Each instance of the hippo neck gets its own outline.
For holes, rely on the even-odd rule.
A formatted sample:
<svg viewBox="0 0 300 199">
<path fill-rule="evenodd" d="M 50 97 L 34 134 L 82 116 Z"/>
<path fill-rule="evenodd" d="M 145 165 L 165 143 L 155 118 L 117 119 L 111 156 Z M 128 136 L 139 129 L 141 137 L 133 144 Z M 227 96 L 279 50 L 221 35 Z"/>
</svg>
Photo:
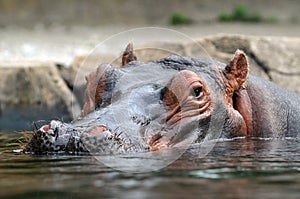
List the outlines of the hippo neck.
<svg viewBox="0 0 300 199">
<path fill-rule="evenodd" d="M 288 91 L 277 85 L 273 83 L 254 76 L 249 76 L 246 89 L 251 102 L 252 112 L 252 120 L 253 130 L 250 136 L 261 137 L 273 137 L 271 136 L 280 137 L 286 136 L 291 137 L 296 137 L 298 133 L 300 126 L 298 120 L 300 117 L 300 111 L 298 107 L 300 103 L 300 95 L 290 91 Z"/>
</svg>

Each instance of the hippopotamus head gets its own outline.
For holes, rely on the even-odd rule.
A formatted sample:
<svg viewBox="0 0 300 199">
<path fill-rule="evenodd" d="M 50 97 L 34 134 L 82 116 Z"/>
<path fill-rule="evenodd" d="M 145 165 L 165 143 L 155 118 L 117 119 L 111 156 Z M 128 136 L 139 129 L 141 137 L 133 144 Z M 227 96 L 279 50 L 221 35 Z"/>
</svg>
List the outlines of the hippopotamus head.
<svg viewBox="0 0 300 199">
<path fill-rule="evenodd" d="M 248 73 L 248 65 L 246 56 L 243 52 L 238 50 L 230 63 L 226 64 L 207 58 L 202 59 L 176 56 L 172 56 L 158 60 L 145 63 L 137 61 L 133 51 L 131 43 L 124 52 L 122 60 L 122 67 L 115 67 L 109 64 L 100 65 L 96 71 L 87 76 L 86 100 L 80 118 L 68 124 L 55 120 L 37 130 L 24 150 L 33 152 L 56 151 L 94 151 L 102 153 L 117 153 L 131 151 L 139 151 L 156 150 L 194 142 L 201 142 L 207 135 L 212 124 L 212 120 L 217 118 L 220 124 L 217 130 L 222 133 L 216 135 L 224 137 L 243 136 L 250 132 L 247 117 L 247 109 L 242 108 L 241 104 L 247 105 L 248 101 L 243 92 Z"/>
</svg>

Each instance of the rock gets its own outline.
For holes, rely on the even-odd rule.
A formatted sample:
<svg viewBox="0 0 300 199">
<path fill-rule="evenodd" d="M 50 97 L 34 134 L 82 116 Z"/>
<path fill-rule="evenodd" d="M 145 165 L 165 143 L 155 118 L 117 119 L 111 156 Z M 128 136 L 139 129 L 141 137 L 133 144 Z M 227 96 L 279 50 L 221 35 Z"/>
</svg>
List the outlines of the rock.
<svg viewBox="0 0 300 199">
<path fill-rule="evenodd" d="M 41 119 L 48 120 L 59 117 L 63 120 L 68 121 L 72 120 L 72 113 L 78 113 L 80 110 L 77 102 L 74 98 L 72 107 L 72 93 L 67 86 L 56 67 L 54 63 L 32 62 L 18 62 L 16 63 L 0 63 L 0 71 L 1 76 L 0 83 L 0 131 L 23 130 L 28 130 L 32 129 L 32 122 L 37 121 Z"/>
<path fill-rule="evenodd" d="M 254 55 L 256 60 L 260 64 L 261 68 L 264 68 L 269 74 L 271 79 L 276 83 L 290 90 L 300 93 L 300 57 L 300 38 L 273 37 L 263 37 L 261 38 L 253 38 L 251 41 L 251 46 L 250 48 Z"/>
<path fill-rule="evenodd" d="M 254 37 L 245 36 L 241 35 L 216 35 L 218 36 L 214 36 L 201 39 L 198 41 L 205 47 L 203 48 L 208 49 L 208 53 L 215 59 L 216 59 L 225 63 L 229 63 L 237 48 L 238 49 L 242 50 L 248 55 L 248 59 L 250 66 L 250 72 L 251 74 L 259 76 L 265 79 L 270 80 L 270 76 L 269 75 L 252 57 L 253 53 L 250 46 L 251 42 L 251 41 Z"/>
</svg>

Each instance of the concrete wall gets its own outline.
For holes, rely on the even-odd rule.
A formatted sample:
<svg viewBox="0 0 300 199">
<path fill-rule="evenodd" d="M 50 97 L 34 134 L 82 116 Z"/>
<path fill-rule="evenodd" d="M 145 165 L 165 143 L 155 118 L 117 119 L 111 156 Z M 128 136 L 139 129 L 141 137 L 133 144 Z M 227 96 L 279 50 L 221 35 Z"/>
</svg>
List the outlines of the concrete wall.
<svg viewBox="0 0 300 199">
<path fill-rule="evenodd" d="M 0 26 L 15 25 L 28 27 L 32 27 L 38 24 L 43 24 L 47 26 L 54 24 L 67 25 L 83 25 L 94 26 L 106 24 L 126 24 L 149 25 L 166 25 L 170 16 L 175 12 L 179 12 L 185 14 L 191 18 L 197 23 L 204 23 L 216 21 L 217 16 L 221 13 L 231 11 L 237 5 L 245 5 L 251 13 L 257 13 L 267 17 L 274 16 L 278 18 L 281 23 L 300 23 L 300 3 L 296 0 L 275 1 L 273 0 L 221 0 L 188 0 L 190 1 L 180 0 L 163 1 L 157 0 L 103 0 L 99 1 L 95 0 L 14 0 L 0 0 Z"/>
</svg>

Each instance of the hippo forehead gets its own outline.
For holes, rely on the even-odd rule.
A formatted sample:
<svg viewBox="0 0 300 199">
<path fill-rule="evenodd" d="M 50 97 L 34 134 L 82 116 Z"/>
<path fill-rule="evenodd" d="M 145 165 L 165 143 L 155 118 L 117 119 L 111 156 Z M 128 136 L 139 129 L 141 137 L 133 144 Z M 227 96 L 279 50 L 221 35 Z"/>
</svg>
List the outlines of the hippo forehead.
<svg viewBox="0 0 300 199">
<path fill-rule="evenodd" d="M 223 63 L 210 58 L 199 58 L 185 57 L 173 55 L 171 55 L 171 56 L 157 60 L 149 62 L 144 63 L 144 62 L 137 61 L 133 61 L 127 64 L 123 69 L 127 70 L 126 69 L 134 67 L 150 67 L 154 65 L 158 65 L 162 67 L 164 69 L 172 69 L 177 71 L 186 70 L 190 70 L 196 72 L 202 72 L 206 73 L 209 72 L 217 66 L 225 67 L 227 65 Z"/>
<path fill-rule="evenodd" d="M 166 86 L 177 73 L 184 70 L 188 70 L 193 72 L 197 74 L 208 86 L 213 87 L 216 85 L 221 86 L 223 85 L 222 79 L 220 76 L 220 72 L 219 68 L 225 68 L 226 64 L 217 61 L 212 59 L 206 58 L 198 58 L 184 57 L 172 55 L 172 56 L 151 62 L 146 62 L 148 63 L 134 61 L 129 63 L 126 67 L 121 69 L 123 74 L 117 77 L 120 79 L 124 78 L 126 80 L 125 82 L 121 80 L 121 84 L 124 89 L 130 89 L 130 86 L 141 86 L 141 84 L 137 84 L 143 82 L 142 86 L 143 85 L 156 84 L 162 86 Z M 214 86 L 209 86 L 212 82 Z M 124 85 L 128 84 L 128 87 L 124 86 Z M 116 80 L 114 77 L 112 80 Z M 137 81 L 140 80 L 140 82 Z"/>
<path fill-rule="evenodd" d="M 211 71 L 212 68 L 214 68 L 219 65 L 224 67 L 226 65 L 225 64 L 215 60 L 208 58 L 200 58 L 184 57 L 173 55 L 168 57 L 155 61 L 154 62 L 159 64 L 166 68 L 171 68 L 175 70 L 181 71 L 182 70 L 191 70 L 195 72 L 201 72 L 199 71 L 206 72 L 204 71 L 208 72 Z"/>
</svg>

